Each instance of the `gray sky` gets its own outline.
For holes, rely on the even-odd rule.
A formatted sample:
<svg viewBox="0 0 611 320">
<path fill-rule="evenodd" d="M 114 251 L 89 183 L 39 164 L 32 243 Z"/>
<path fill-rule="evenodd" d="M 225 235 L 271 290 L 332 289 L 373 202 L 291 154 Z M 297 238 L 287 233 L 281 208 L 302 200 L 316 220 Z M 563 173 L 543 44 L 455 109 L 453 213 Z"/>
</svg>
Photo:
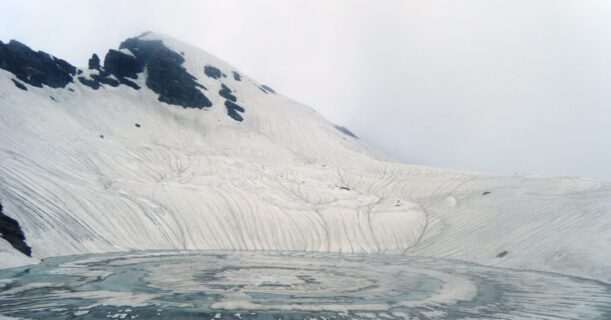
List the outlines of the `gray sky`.
<svg viewBox="0 0 611 320">
<path fill-rule="evenodd" d="M 0 40 L 17 39 L 38 50 L 43 50 L 83 67 L 92 52 L 103 54 L 126 38 L 148 30 L 165 33 L 200 47 L 231 63 L 245 73 L 283 93 L 316 109 L 331 121 L 348 127 L 367 142 L 406 162 L 482 172 L 578 176 L 611 181 L 611 1 L 514 0 L 510 1 L 479 0 L 475 1 L 355 1 L 326 0 L 258 1 L 110 1 L 28 1 L 0 0 Z"/>
</svg>

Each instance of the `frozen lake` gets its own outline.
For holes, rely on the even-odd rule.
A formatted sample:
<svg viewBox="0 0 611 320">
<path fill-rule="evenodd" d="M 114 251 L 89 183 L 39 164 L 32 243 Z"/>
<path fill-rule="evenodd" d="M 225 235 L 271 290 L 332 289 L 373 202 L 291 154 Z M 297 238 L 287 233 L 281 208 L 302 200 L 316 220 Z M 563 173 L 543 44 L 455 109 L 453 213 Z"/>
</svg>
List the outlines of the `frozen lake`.
<svg viewBox="0 0 611 320">
<path fill-rule="evenodd" d="M 604 283 L 547 273 L 501 269 L 448 260 L 388 255 L 359 255 L 204 251 L 200 252 L 143 252 L 77 256 L 48 259 L 37 265 L 26 268 L 0 270 L 0 314 L 8 317 L 36 319 L 359 319 L 611 319 L 611 286 Z"/>
</svg>

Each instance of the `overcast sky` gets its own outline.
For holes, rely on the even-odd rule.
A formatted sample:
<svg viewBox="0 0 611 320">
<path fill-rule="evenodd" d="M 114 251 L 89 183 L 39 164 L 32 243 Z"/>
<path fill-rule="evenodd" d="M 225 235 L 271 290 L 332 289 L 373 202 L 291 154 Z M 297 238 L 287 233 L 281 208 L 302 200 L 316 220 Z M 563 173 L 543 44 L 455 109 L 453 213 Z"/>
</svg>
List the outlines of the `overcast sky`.
<svg viewBox="0 0 611 320">
<path fill-rule="evenodd" d="M 482 172 L 578 176 L 611 181 L 611 1 L 512 0 L 442 1 L 353 1 L 327 0 L 277 1 L 109 1 L 24 1 L 0 0 L 0 40 L 17 39 L 37 50 L 43 50 L 83 67 L 92 52 L 103 54 L 126 38 L 150 30 L 167 34 L 198 46 L 229 62 L 247 74 L 284 94 L 313 107 L 331 121 L 346 126 L 367 142 L 406 162 Z"/>
</svg>

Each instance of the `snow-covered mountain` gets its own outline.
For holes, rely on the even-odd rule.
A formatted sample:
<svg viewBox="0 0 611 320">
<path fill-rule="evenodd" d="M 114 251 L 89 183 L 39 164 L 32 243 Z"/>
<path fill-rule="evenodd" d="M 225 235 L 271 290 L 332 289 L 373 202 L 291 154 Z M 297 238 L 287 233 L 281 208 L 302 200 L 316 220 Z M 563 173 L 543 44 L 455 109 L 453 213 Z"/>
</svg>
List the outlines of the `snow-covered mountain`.
<svg viewBox="0 0 611 320">
<path fill-rule="evenodd" d="M 78 68 L 42 52 L 36 52 L 17 42 L 0 43 L 0 199 L 5 213 L 0 215 L 0 225 L 10 217 L 17 222 L 32 252 L 32 259 L 20 252 L 4 231 L 0 240 L 0 266 L 9 267 L 27 264 L 45 257 L 97 252 L 160 249 L 298 250 L 345 252 L 382 252 L 458 259 L 487 265 L 558 272 L 611 282 L 611 184 L 572 178 L 526 177 L 502 177 L 401 164 L 367 146 L 346 129 L 328 122 L 313 110 L 275 92 L 225 62 L 193 46 L 159 34 L 149 33 L 124 41 L 118 50 L 110 50 L 102 60 L 93 55 L 88 68 Z"/>
</svg>

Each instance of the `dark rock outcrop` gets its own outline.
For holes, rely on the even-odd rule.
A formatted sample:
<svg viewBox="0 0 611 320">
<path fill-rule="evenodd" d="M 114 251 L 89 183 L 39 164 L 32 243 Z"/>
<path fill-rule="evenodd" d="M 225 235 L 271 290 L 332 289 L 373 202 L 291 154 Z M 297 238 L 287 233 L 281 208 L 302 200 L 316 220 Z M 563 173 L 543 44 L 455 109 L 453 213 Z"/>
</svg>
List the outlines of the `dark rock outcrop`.
<svg viewBox="0 0 611 320">
<path fill-rule="evenodd" d="M 3 207 L 0 202 L 0 236 L 8 242 L 17 250 L 28 256 L 31 256 L 31 249 L 25 241 L 25 236 L 17 220 L 7 216 L 3 212 Z"/>
<path fill-rule="evenodd" d="M 106 79 L 109 75 L 113 75 L 117 79 L 120 84 L 124 84 L 137 90 L 141 88 L 137 84 L 129 79 L 138 79 L 138 74 L 144 71 L 144 64 L 133 56 L 116 50 L 109 50 L 105 57 L 104 64 L 104 68 L 97 81 L 113 86 L 117 83 L 112 79 Z"/>
<path fill-rule="evenodd" d="M 337 125 L 333 126 L 338 130 L 346 135 L 347 135 L 354 138 L 358 139 L 358 137 L 356 135 L 346 128 L 342 126 Z"/>
<path fill-rule="evenodd" d="M 14 79 L 11 79 L 15 86 L 20 89 L 26 91 L 27 91 L 27 87 L 20 82 Z"/>
<path fill-rule="evenodd" d="M 221 72 L 221 70 L 211 65 L 207 65 L 204 67 L 204 71 L 205 75 L 211 78 L 215 79 L 219 79 L 226 76 L 225 74 Z"/>
<path fill-rule="evenodd" d="M 234 71 L 232 72 L 234 80 L 239 81 L 241 81 L 241 76 L 238 72 Z"/>
<path fill-rule="evenodd" d="M 264 90 L 264 92 L 268 93 L 269 92 L 273 93 L 273 94 L 277 93 L 270 87 L 265 85 L 261 85 L 260 88 Z"/>
<path fill-rule="evenodd" d="M 44 52 L 40 51 L 36 52 L 25 45 L 12 39 L 7 45 L 0 41 L 0 68 L 8 71 L 14 74 L 18 79 L 35 87 L 41 87 L 44 85 L 54 88 L 63 88 L 68 84 L 73 82 L 73 77 L 76 73 L 76 68 L 65 61 L 54 57 Z"/>
<path fill-rule="evenodd" d="M 243 121 L 243 118 L 239 112 L 245 112 L 245 109 L 240 106 L 237 104 L 229 100 L 225 100 L 225 104 L 227 111 L 227 115 L 234 119 L 235 120 L 240 122 Z"/>
<path fill-rule="evenodd" d="M 144 63 L 133 56 L 116 50 L 110 49 L 106 55 L 104 61 L 104 69 L 106 73 L 114 75 L 117 79 L 126 78 L 138 79 L 138 74 L 144 71 Z"/>
<path fill-rule="evenodd" d="M 119 81 L 120 83 L 128 86 L 136 90 L 139 90 L 140 88 L 141 87 L 134 82 L 125 78 L 120 78 Z"/>
<path fill-rule="evenodd" d="M 235 102 L 237 101 L 237 97 L 234 95 L 232 90 L 224 84 L 221 85 L 221 90 L 219 91 L 219 95 L 228 100 Z"/>
<path fill-rule="evenodd" d="M 134 70 L 137 74 L 146 67 L 148 72 L 146 84 L 149 88 L 159 95 L 158 100 L 169 104 L 181 106 L 187 108 L 206 108 L 212 106 L 211 102 L 200 90 L 203 86 L 197 82 L 195 77 L 188 73 L 186 69 L 182 66 L 185 60 L 181 55 L 169 49 L 159 40 L 142 40 L 138 38 L 129 38 L 120 45 L 120 49 L 129 49 L 135 56 L 132 61 L 127 59 L 118 61 L 110 59 L 109 64 L 116 62 L 129 64 L 128 71 L 124 71 L 118 76 L 113 72 L 122 83 L 127 84 L 122 81 L 127 77 L 132 78 Z M 104 69 L 113 71 L 116 66 L 108 65 L 105 59 Z"/>
<path fill-rule="evenodd" d="M 92 79 L 102 84 L 108 85 L 114 87 L 118 87 L 120 84 L 120 82 L 114 78 L 106 76 L 98 75 L 92 75 Z"/>
<path fill-rule="evenodd" d="M 96 90 L 105 85 L 116 87 L 122 84 L 137 90 L 141 87 L 134 82 L 146 68 L 148 72 L 146 86 L 159 95 L 158 100 L 169 104 L 181 106 L 187 108 L 206 108 L 213 105 L 200 90 L 206 88 L 197 82 L 195 77 L 188 73 L 182 65 L 184 61 L 183 56 L 169 49 L 159 40 L 142 40 L 138 37 L 128 39 L 120 44 L 120 50 L 109 50 L 104 59 L 103 67 L 98 67 L 100 73 L 89 78 L 83 77 L 78 78 L 81 83 Z M 95 54 L 90 61 L 90 67 L 97 67 L 95 62 Z M 129 50 L 129 52 L 122 51 Z"/>
<path fill-rule="evenodd" d="M 79 82 L 80 82 L 84 85 L 89 87 L 95 90 L 99 89 L 101 85 L 99 81 L 100 80 L 91 79 L 84 77 L 78 77 Z"/>
<path fill-rule="evenodd" d="M 219 95 L 226 99 L 225 104 L 227 111 L 228 116 L 237 121 L 243 121 L 243 117 L 240 113 L 245 112 L 245 109 L 236 103 L 238 98 L 234 95 L 232 90 L 224 84 L 221 84 L 221 90 L 219 91 Z"/>
<path fill-rule="evenodd" d="M 104 67 L 99 66 L 100 61 L 95 53 L 89 61 L 89 69 L 98 70 L 100 73 L 90 75 L 90 78 L 80 76 L 78 79 L 82 84 L 91 88 L 97 90 L 104 85 L 108 85 L 114 87 L 118 87 L 121 83 L 137 90 L 141 88 L 135 83 L 127 78 L 137 79 L 139 74 L 144 70 L 144 66 L 142 65 L 132 56 L 116 50 L 109 50 L 104 61 Z"/>
<path fill-rule="evenodd" d="M 98 56 L 94 53 L 90 59 L 89 58 L 88 65 L 89 69 L 94 70 L 100 70 L 101 65 L 100 64 L 100 60 Z"/>
</svg>

